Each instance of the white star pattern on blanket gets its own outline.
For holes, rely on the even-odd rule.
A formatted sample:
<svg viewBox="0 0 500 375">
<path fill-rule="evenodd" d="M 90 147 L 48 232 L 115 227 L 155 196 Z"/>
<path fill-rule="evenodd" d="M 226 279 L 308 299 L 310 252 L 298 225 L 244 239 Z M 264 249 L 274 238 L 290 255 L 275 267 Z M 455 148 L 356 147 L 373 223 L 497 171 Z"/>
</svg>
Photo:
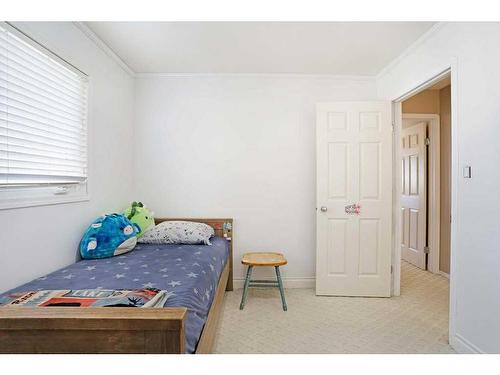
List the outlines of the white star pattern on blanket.
<svg viewBox="0 0 500 375">
<path fill-rule="evenodd" d="M 179 281 L 171 281 L 171 282 L 167 284 L 170 285 L 173 287 L 181 285 L 181 282 Z"/>
<path fill-rule="evenodd" d="M 199 275 L 198 274 L 191 272 L 188 274 L 187 273 L 187 277 L 191 278 L 195 278 Z"/>
<path fill-rule="evenodd" d="M 87 266 L 86 269 L 87 271 L 91 271 L 96 269 L 96 267 L 94 266 Z"/>
<path fill-rule="evenodd" d="M 125 276 L 125 274 L 116 274 L 115 277 L 117 279 L 124 278 Z"/>
</svg>

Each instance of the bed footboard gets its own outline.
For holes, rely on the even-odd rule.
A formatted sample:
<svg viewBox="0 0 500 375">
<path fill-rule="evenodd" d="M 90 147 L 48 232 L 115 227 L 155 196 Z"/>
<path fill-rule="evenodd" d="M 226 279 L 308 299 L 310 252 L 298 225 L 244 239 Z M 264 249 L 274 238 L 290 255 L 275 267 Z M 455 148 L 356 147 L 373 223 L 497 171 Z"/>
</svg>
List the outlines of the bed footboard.
<svg viewBox="0 0 500 375">
<path fill-rule="evenodd" d="M 60 307 L 31 308 L 21 307 L 2 307 L 0 311 L 0 353 L 121 353 L 125 354 L 136 353 L 167 353 L 176 354 L 185 353 L 185 333 L 184 329 L 187 312 L 187 308 L 130 308 L 124 307 L 102 308 L 82 308 Z"/>
</svg>

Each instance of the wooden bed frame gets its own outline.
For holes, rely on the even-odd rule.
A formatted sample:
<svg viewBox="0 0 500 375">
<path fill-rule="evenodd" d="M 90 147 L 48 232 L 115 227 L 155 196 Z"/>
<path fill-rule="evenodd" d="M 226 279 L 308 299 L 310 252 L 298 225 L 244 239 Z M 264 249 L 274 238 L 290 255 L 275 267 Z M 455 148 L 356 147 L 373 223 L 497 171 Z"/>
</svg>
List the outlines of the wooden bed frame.
<svg viewBox="0 0 500 375">
<path fill-rule="evenodd" d="M 85 308 L 63 307 L 40 308 L 2 307 L 0 311 L 0 353 L 142 353 L 181 354 L 185 353 L 185 322 L 188 310 L 184 307 L 133 309 L 124 307 L 108 309 L 102 308 Z M 211 353 L 225 291 L 233 290 L 233 278 L 232 219 L 156 218 L 156 223 L 164 221 L 180 220 L 206 223 L 215 229 L 216 235 L 228 237 L 230 252 L 229 259 L 220 277 L 214 298 L 204 327 L 197 345 L 196 353 Z M 225 230 L 224 223 L 232 225 L 230 230 Z"/>
</svg>

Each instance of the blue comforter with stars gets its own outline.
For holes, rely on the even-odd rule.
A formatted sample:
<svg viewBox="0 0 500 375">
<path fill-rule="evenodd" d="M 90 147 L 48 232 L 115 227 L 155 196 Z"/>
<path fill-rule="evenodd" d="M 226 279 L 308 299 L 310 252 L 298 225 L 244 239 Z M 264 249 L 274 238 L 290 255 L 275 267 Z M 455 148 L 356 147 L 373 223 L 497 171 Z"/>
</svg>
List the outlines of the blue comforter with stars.
<svg viewBox="0 0 500 375">
<path fill-rule="evenodd" d="M 38 290 L 73 289 L 134 289 L 152 287 L 168 291 L 173 293 L 166 302 L 165 307 L 188 307 L 188 314 L 185 327 L 186 337 L 186 352 L 194 353 L 214 297 L 219 278 L 228 259 L 229 253 L 229 244 L 223 237 L 215 237 L 211 239 L 212 245 L 166 245 L 138 244 L 132 252 L 111 258 L 101 259 L 83 260 L 4 293 L 6 295 L 15 292 Z"/>
</svg>

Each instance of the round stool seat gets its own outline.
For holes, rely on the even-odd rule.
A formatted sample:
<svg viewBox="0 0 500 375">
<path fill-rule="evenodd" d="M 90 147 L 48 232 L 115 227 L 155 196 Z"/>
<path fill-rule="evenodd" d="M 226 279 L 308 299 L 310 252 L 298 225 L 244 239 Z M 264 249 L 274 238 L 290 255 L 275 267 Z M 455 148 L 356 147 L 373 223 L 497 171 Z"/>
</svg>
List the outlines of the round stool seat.
<svg viewBox="0 0 500 375">
<path fill-rule="evenodd" d="M 279 266 L 286 265 L 287 261 L 283 254 L 275 252 L 253 252 L 249 253 L 244 253 L 242 260 L 242 264 L 250 266 Z"/>
</svg>

